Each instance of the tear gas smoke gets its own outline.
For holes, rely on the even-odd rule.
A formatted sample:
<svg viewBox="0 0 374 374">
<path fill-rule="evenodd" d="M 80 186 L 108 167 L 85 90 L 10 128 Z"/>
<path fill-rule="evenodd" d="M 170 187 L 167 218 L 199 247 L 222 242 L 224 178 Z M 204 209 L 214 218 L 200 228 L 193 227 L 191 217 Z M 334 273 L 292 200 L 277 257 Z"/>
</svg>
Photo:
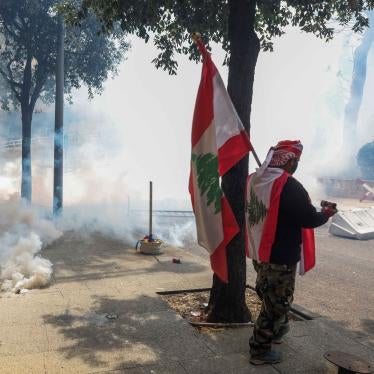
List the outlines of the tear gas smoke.
<svg viewBox="0 0 374 374">
<path fill-rule="evenodd" d="M 58 238 L 61 234 L 50 221 L 39 217 L 36 211 L 29 207 L 24 206 L 17 201 L 14 200 L 0 201 L 0 286 L 2 291 L 18 292 L 23 289 L 29 289 L 43 287 L 49 284 L 52 273 L 52 263 L 48 260 L 40 256 L 41 247 Z"/>
<path fill-rule="evenodd" d="M 74 106 L 65 106 L 64 171 L 64 214 L 55 224 L 61 230 L 78 230 L 81 234 L 97 231 L 120 239 L 130 245 L 147 233 L 147 211 L 148 180 L 154 181 L 155 209 L 191 210 L 188 191 L 191 122 L 201 67 L 182 57 L 179 62 L 179 71 L 177 77 L 169 77 L 165 72 L 156 70 L 150 62 L 157 53 L 155 49 L 134 38 L 133 47 L 116 80 L 106 82 L 104 94 L 87 103 L 87 95 L 82 89 L 74 95 Z M 341 157 L 344 107 L 348 97 L 352 71 L 352 52 L 359 36 L 340 32 L 329 44 L 291 28 L 284 37 L 275 40 L 275 53 L 260 53 L 256 72 L 253 103 L 251 139 L 261 159 L 265 158 L 267 150 L 281 139 L 300 139 L 305 147 L 297 177 L 310 189 L 323 197 L 316 183 L 316 176 L 337 174 Z M 41 286 L 50 276 L 51 265 L 38 256 L 41 246 L 59 234 L 51 223 L 35 218 L 25 219 L 31 214 L 29 210 L 8 201 L 1 209 L 0 255 L 2 270 L 2 284 L 9 289 L 29 286 L 32 278 Z M 51 210 L 53 175 L 53 112 L 34 116 L 33 134 L 37 134 L 37 118 L 46 118 L 40 126 L 47 135 L 34 142 L 32 147 L 33 203 Z M 187 245 L 196 238 L 193 220 L 178 221 L 174 220 L 165 221 L 155 217 L 153 233 L 172 244 Z M 8 199 L 20 189 L 20 152 L 14 157 L 0 157 L 0 198 Z M 357 138 L 361 141 L 374 139 L 372 121 L 373 113 L 369 98 L 373 86 L 374 70 L 369 68 Z M 213 57 L 223 77 L 227 76 L 227 68 L 221 65 L 224 58 L 223 51 L 213 44 Z M 256 167 L 250 156 L 250 172 Z M 369 57 L 369 67 L 374 56 L 372 51 Z M 54 235 L 46 235 L 50 228 Z"/>
</svg>

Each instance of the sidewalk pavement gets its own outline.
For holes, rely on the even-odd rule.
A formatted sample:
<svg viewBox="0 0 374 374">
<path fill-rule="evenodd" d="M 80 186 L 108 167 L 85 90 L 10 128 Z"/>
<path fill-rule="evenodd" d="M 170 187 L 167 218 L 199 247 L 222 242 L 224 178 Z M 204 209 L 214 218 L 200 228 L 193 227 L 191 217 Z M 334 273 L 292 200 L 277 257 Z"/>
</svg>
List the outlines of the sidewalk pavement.
<svg viewBox="0 0 374 374">
<path fill-rule="evenodd" d="M 202 333 L 193 328 L 162 301 L 156 292 L 161 291 L 210 287 L 212 275 L 207 261 L 182 249 L 165 247 L 161 256 L 146 256 L 139 254 L 119 241 L 96 235 L 82 237 L 74 233 L 68 233 L 44 250 L 43 256 L 49 258 L 54 265 L 53 281 L 50 287 L 40 290 L 34 290 L 25 294 L 8 296 L 0 295 L 0 373 L 117 373 L 139 374 L 144 373 L 221 373 L 304 374 L 335 373 L 336 369 L 323 358 L 323 353 L 329 350 L 340 350 L 355 354 L 369 361 L 373 358 L 373 342 L 367 339 L 361 339 L 338 324 L 321 316 L 310 321 L 292 321 L 290 333 L 279 347 L 285 360 L 279 365 L 256 367 L 249 364 L 248 339 L 251 328 L 228 329 L 216 332 Z M 181 258 L 182 264 L 171 263 L 173 256 Z M 116 314 L 118 318 L 109 320 L 105 314 Z"/>
</svg>

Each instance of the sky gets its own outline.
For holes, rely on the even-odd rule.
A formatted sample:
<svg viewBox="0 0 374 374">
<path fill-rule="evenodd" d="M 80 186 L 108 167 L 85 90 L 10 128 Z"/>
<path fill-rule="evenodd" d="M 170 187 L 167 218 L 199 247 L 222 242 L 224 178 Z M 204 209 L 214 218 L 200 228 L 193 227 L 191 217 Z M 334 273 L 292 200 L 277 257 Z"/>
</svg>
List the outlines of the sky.
<svg viewBox="0 0 374 374">
<path fill-rule="evenodd" d="M 154 47 L 134 37 L 131 41 L 132 47 L 120 67 L 118 76 L 106 82 L 104 93 L 89 102 L 85 88 L 76 92 L 73 106 L 69 106 L 69 117 L 73 118 L 72 128 L 80 132 L 85 140 L 74 153 L 65 155 L 69 166 L 65 175 L 65 203 L 94 202 L 131 202 L 136 207 L 148 195 L 148 181 L 153 180 L 156 208 L 190 209 L 188 187 L 191 124 L 197 90 L 200 78 L 201 64 L 196 64 L 183 56 L 178 59 L 179 67 L 177 76 L 169 76 L 167 72 L 155 68 L 151 61 L 158 54 Z M 255 78 L 252 117 L 251 140 L 260 158 L 264 159 L 270 146 L 283 139 L 301 139 L 305 149 L 298 176 L 312 189 L 315 175 L 334 174 L 334 163 L 340 153 L 344 105 L 348 98 L 352 67 L 353 51 L 358 39 L 349 33 L 339 33 L 335 39 L 327 44 L 322 40 L 292 28 L 283 36 L 274 42 L 274 52 L 261 52 L 258 60 Z M 374 113 L 370 108 L 370 94 L 374 87 L 374 73 L 369 71 L 358 133 L 360 141 L 374 139 L 373 120 Z M 38 185 L 33 191 L 44 205 L 51 199 L 52 168 L 39 167 L 34 174 Z M 226 83 L 228 69 L 222 65 L 224 53 L 218 45 L 213 45 L 212 57 Z M 321 160 L 331 163 L 328 170 L 321 169 Z M 255 164 L 251 157 L 250 172 L 254 170 Z M 369 57 L 369 67 L 374 58 L 373 51 Z"/>
</svg>

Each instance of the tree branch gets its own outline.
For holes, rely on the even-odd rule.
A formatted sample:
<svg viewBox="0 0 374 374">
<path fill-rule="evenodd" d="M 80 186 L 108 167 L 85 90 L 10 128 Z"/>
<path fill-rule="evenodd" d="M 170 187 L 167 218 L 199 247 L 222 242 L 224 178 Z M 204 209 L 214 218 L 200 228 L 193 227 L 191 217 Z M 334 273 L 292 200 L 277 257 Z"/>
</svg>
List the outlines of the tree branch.
<svg viewBox="0 0 374 374">
<path fill-rule="evenodd" d="M 1 69 L 0 68 L 0 73 L 7 82 L 9 83 L 10 87 L 19 102 L 21 100 L 21 96 L 19 92 L 16 90 L 16 86 L 17 87 L 21 88 L 22 86 L 22 85 L 9 78 L 9 76 Z"/>
<path fill-rule="evenodd" d="M 16 40 L 19 40 L 20 39 L 20 35 L 18 35 L 10 29 L 8 25 L 4 22 L 3 21 L 3 26 L 6 31 Z"/>
<path fill-rule="evenodd" d="M 22 84 L 18 82 L 15 81 L 12 70 L 11 69 L 11 64 L 17 60 L 12 60 L 8 62 L 7 67 L 8 72 L 10 80 L 15 83 L 14 84 L 14 85 L 20 87 L 18 88 L 22 88 Z"/>
<path fill-rule="evenodd" d="M 36 102 L 38 99 L 45 83 L 47 78 L 47 75 L 45 74 L 38 74 L 38 75 L 35 87 L 31 96 L 30 103 L 30 107 L 32 110 L 33 112 Z"/>
<path fill-rule="evenodd" d="M 32 57 L 30 52 L 28 50 L 27 58 L 24 70 L 23 79 L 22 89 L 21 98 L 22 102 L 26 102 L 27 99 L 27 105 L 29 105 L 29 97 L 31 88 L 32 80 L 32 76 L 31 65 Z"/>
</svg>

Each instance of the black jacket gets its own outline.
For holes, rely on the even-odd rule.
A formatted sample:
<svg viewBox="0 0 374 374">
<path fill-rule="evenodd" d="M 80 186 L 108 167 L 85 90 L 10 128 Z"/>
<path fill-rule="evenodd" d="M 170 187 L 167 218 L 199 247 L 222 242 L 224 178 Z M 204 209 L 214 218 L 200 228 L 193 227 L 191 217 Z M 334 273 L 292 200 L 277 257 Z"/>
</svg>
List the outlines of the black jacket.
<svg viewBox="0 0 374 374">
<path fill-rule="evenodd" d="M 275 238 L 271 253 L 270 263 L 286 265 L 295 265 L 300 259 L 302 237 L 301 233 L 302 228 L 315 228 L 324 224 L 328 221 L 328 217 L 323 212 L 317 212 L 315 207 L 311 204 L 309 196 L 307 192 L 302 185 L 294 177 L 289 177 L 281 192 L 277 226 Z"/>
</svg>

